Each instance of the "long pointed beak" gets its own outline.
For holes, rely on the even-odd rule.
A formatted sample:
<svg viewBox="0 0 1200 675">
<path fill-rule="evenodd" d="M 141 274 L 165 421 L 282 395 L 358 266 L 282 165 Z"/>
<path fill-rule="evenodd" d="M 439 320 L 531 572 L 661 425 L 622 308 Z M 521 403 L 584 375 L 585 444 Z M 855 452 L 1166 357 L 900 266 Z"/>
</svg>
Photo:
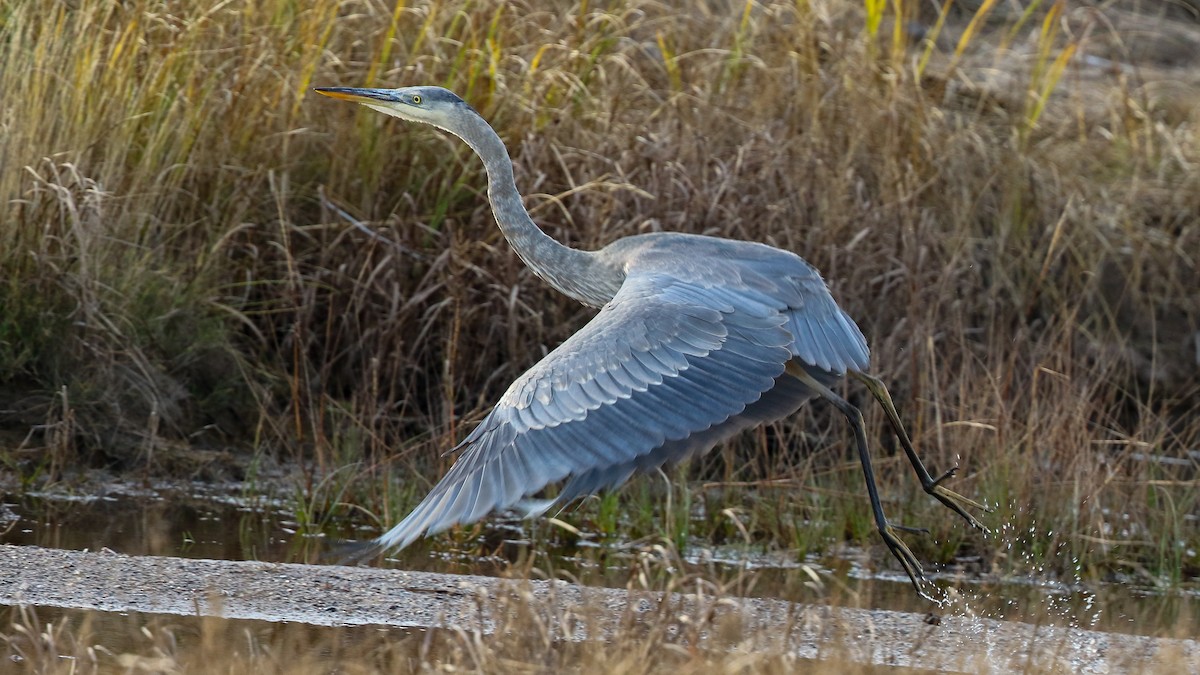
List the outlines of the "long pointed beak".
<svg viewBox="0 0 1200 675">
<path fill-rule="evenodd" d="M 320 87 L 313 89 L 318 93 L 330 97 L 360 103 L 369 103 L 381 101 L 390 102 L 396 101 L 393 91 L 386 89 L 354 88 L 342 87 Z"/>
</svg>

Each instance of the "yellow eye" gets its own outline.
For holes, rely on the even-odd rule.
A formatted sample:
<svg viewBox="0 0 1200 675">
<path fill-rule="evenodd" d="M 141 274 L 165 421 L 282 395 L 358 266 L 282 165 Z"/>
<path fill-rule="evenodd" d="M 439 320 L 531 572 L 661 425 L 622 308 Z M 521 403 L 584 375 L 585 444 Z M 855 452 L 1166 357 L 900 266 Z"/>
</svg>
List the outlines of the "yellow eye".
<svg viewBox="0 0 1200 675">
<path fill-rule="evenodd" d="M 421 105 L 423 101 L 423 97 L 418 94 L 414 94 L 411 99 L 413 104 L 417 105 Z"/>
</svg>

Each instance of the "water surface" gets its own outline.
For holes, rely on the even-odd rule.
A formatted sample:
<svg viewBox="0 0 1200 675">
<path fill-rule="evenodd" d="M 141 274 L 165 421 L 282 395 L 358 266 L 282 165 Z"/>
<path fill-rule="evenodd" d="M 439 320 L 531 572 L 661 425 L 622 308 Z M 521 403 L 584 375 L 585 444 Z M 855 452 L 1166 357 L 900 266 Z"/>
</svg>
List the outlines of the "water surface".
<svg viewBox="0 0 1200 675">
<path fill-rule="evenodd" d="M 697 583 L 732 594 L 776 598 L 798 602 L 829 602 L 841 606 L 929 613 L 932 622 L 942 615 L 959 614 L 1136 634 L 1190 636 L 1200 624 L 1200 600 L 1195 592 L 1047 578 L 1036 574 L 1002 579 L 959 570 L 928 571 L 939 587 L 950 588 L 951 601 L 940 608 L 916 595 L 906 577 L 897 572 L 874 573 L 860 564 L 852 551 L 842 556 L 814 556 L 798 561 L 786 552 L 741 545 L 716 548 L 696 542 L 679 554 L 655 541 L 612 541 L 586 535 L 565 539 L 550 523 L 491 519 L 485 522 L 475 537 L 445 536 L 424 540 L 375 564 L 419 571 L 459 574 L 554 576 L 588 584 L 616 587 L 674 584 L 673 590 L 691 591 Z M 315 562 L 330 548 L 323 536 L 305 535 L 294 517 L 295 507 L 287 498 L 243 497 L 236 488 L 221 489 L 198 484 L 160 489 L 125 489 L 102 496 L 76 496 L 36 493 L 5 498 L 9 530 L 0 538 L 5 543 L 80 550 L 112 550 L 123 554 L 280 562 Z M 342 537 L 355 531 L 350 523 L 340 523 Z"/>
</svg>

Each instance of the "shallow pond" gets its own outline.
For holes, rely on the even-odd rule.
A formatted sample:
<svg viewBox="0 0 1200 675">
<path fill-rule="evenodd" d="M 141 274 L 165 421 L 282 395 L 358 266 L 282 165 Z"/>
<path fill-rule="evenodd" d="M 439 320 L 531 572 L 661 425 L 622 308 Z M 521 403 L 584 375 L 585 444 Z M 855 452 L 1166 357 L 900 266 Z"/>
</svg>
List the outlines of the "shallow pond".
<svg viewBox="0 0 1200 675">
<path fill-rule="evenodd" d="M 930 573 L 937 585 L 953 588 L 954 599 L 941 609 L 917 596 L 900 573 L 873 574 L 854 561 L 852 557 L 811 557 L 801 562 L 783 552 L 770 553 L 744 546 L 688 548 L 680 558 L 652 542 L 595 542 L 587 537 L 569 546 L 549 544 L 541 529 L 552 525 L 490 519 L 479 535 L 492 555 L 479 556 L 480 540 L 467 542 L 469 550 L 458 550 L 445 538 L 421 542 L 383 561 L 384 565 L 417 571 L 502 575 L 513 571 L 566 578 L 594 585 L 625 587 L 641 575 L 704 578 L 732 593 L 805 602 L 833 602 L 841 606 L 941 614 L 957 614 L 1150 635 L 1189 635 L 1200 623 L 1200 598 L 1190 591 L 1164 591 L 1112 584 L 1065 583 L 1031 577 L 999 580 L 978 575 Z M 280 562 L 314 562 L 327 547 L 321 539 L 299 535 L 292 505 L 285 500 L 245 499 L 235 491 L 195 485 L 153 490 L 128 489 L 98 497 L 39 493 L 7 497 L 3 509 L 7 530 L 0 539 L 4 543 L 79 550 L 112 550 L 124 554 Z"/>
</svg>

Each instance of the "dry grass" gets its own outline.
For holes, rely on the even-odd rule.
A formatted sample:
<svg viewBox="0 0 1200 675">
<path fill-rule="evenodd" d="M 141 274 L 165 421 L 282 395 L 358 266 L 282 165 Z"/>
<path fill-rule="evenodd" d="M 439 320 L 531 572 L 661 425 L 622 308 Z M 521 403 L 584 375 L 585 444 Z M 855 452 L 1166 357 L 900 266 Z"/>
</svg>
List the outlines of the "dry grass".
<svg viewBox="0 0 1200 675">
<path fill-rule="evenodd" d="M 625 625 L 607 641 L 564 639 L 554 620 L 562 617 L 538 616 L 545 608 L 510 600 L 503 607 L 515 612 L 492 634 L 471 630 L 405 630 L 373 628 L 321 628 L 304 625 L 210 619 L 130 616 L 123 620 L 99 613 L 74 614 L 47 621 L 30 609 L 13 610 L 4 635 L 6 656 L 17 672 L 49 674 L 106 673 L 321 673 L 429 673 L 434 672 L 628 674 L 675 673 L 724 673 L 755 674 L 827 672 L 830 667 L 849 674 L 917 672 L 910 669 L 866 665 L 844 658 L 833 645 L 822 660 L 802 659 L 779 648 L 763 649 L 771 640 L 768 635 L 737 636 L 734 626 L 716 626 L 706 620 L 683 628 L 665 612 L 644 625 Z M 1064 672 L 1059 668 L 1042 668 L 1028 672 Z M 720 634 L 700 637 L 701 630 Z"/>
<path fill-rule="evenodd" d="M 894 20 L 895 3 L 810 3 L 711 3 L 693 12 L 645 0 L 599 9 L 588 3 L 431 2 L 410 7 L 365 1 L 216 3 L 86 0 L 75 3 L 9 2 L 0 13 L 0 200 L 6 210 L 0 229 L 0 363 L 8 468 L 30 481 L 57 480 L 73 467 L 103 464 L 168 471 L 189 446 L 239 448 L 313 460 L 306 492 L 313 520 L 329 510 L 353 477 L 355 502 L 391 521 L 447 466 L 439 457 L 518 373 L 581 325 L 588 313 L 543 287 L 522 268 L 490 221 L 479 165 L 455 140 L 309 95 L 312 85 L 446 84 L 472 102 L 506 138 L 534 216 L 554 237 L 594 248 L 623 235 L 665 229 L 761 240 L 799 252 L 823 271 L 840 301 L 861 324 L 918 446 L 936 469 L 962 464 L 957 489 L 997 504 L 996 529 L 1030 534 L 1026 552 L 1054 571 L 1106 578 L 1127 573 L 1170 582 L 1197 576 L 1200 367 L 1199 174 L 1192 60 L 1164 45 L 1196 39 L 1196 20 L 1126 1 L 1087 10 L 1060 3 L 961 3 L 926 49 Z M 694 465 L 687 476 L 711 485 L 692 496 L 710 521 L 697 535 L 716 540 L 741 536 L 731 513 L 753 540 L 805 550 L 874 536 L 843 419 L 814 405 L 785 425 L 759 431 Z M 892 517 L 932 528 L 917 554 L 944 561 L 972 552 L 1000 571 L 1026 568 L 1000 544 L 964 532 L 921 492 L 892 453 L 879 463 Z M 622 493 L 630 533 L 672 527 L 647 488 Z M 331 203 L 368 224 L 383 240 L 354 229 Z M 872 435 L 888 447 L 881 414 L 871 412 Z M 603 506 L 577 515 L 602 529 Z M 795 489 L 746 488 L 780 477 Z M 320 479 L 349 462 L 361 470 Z"/>
</svg>

